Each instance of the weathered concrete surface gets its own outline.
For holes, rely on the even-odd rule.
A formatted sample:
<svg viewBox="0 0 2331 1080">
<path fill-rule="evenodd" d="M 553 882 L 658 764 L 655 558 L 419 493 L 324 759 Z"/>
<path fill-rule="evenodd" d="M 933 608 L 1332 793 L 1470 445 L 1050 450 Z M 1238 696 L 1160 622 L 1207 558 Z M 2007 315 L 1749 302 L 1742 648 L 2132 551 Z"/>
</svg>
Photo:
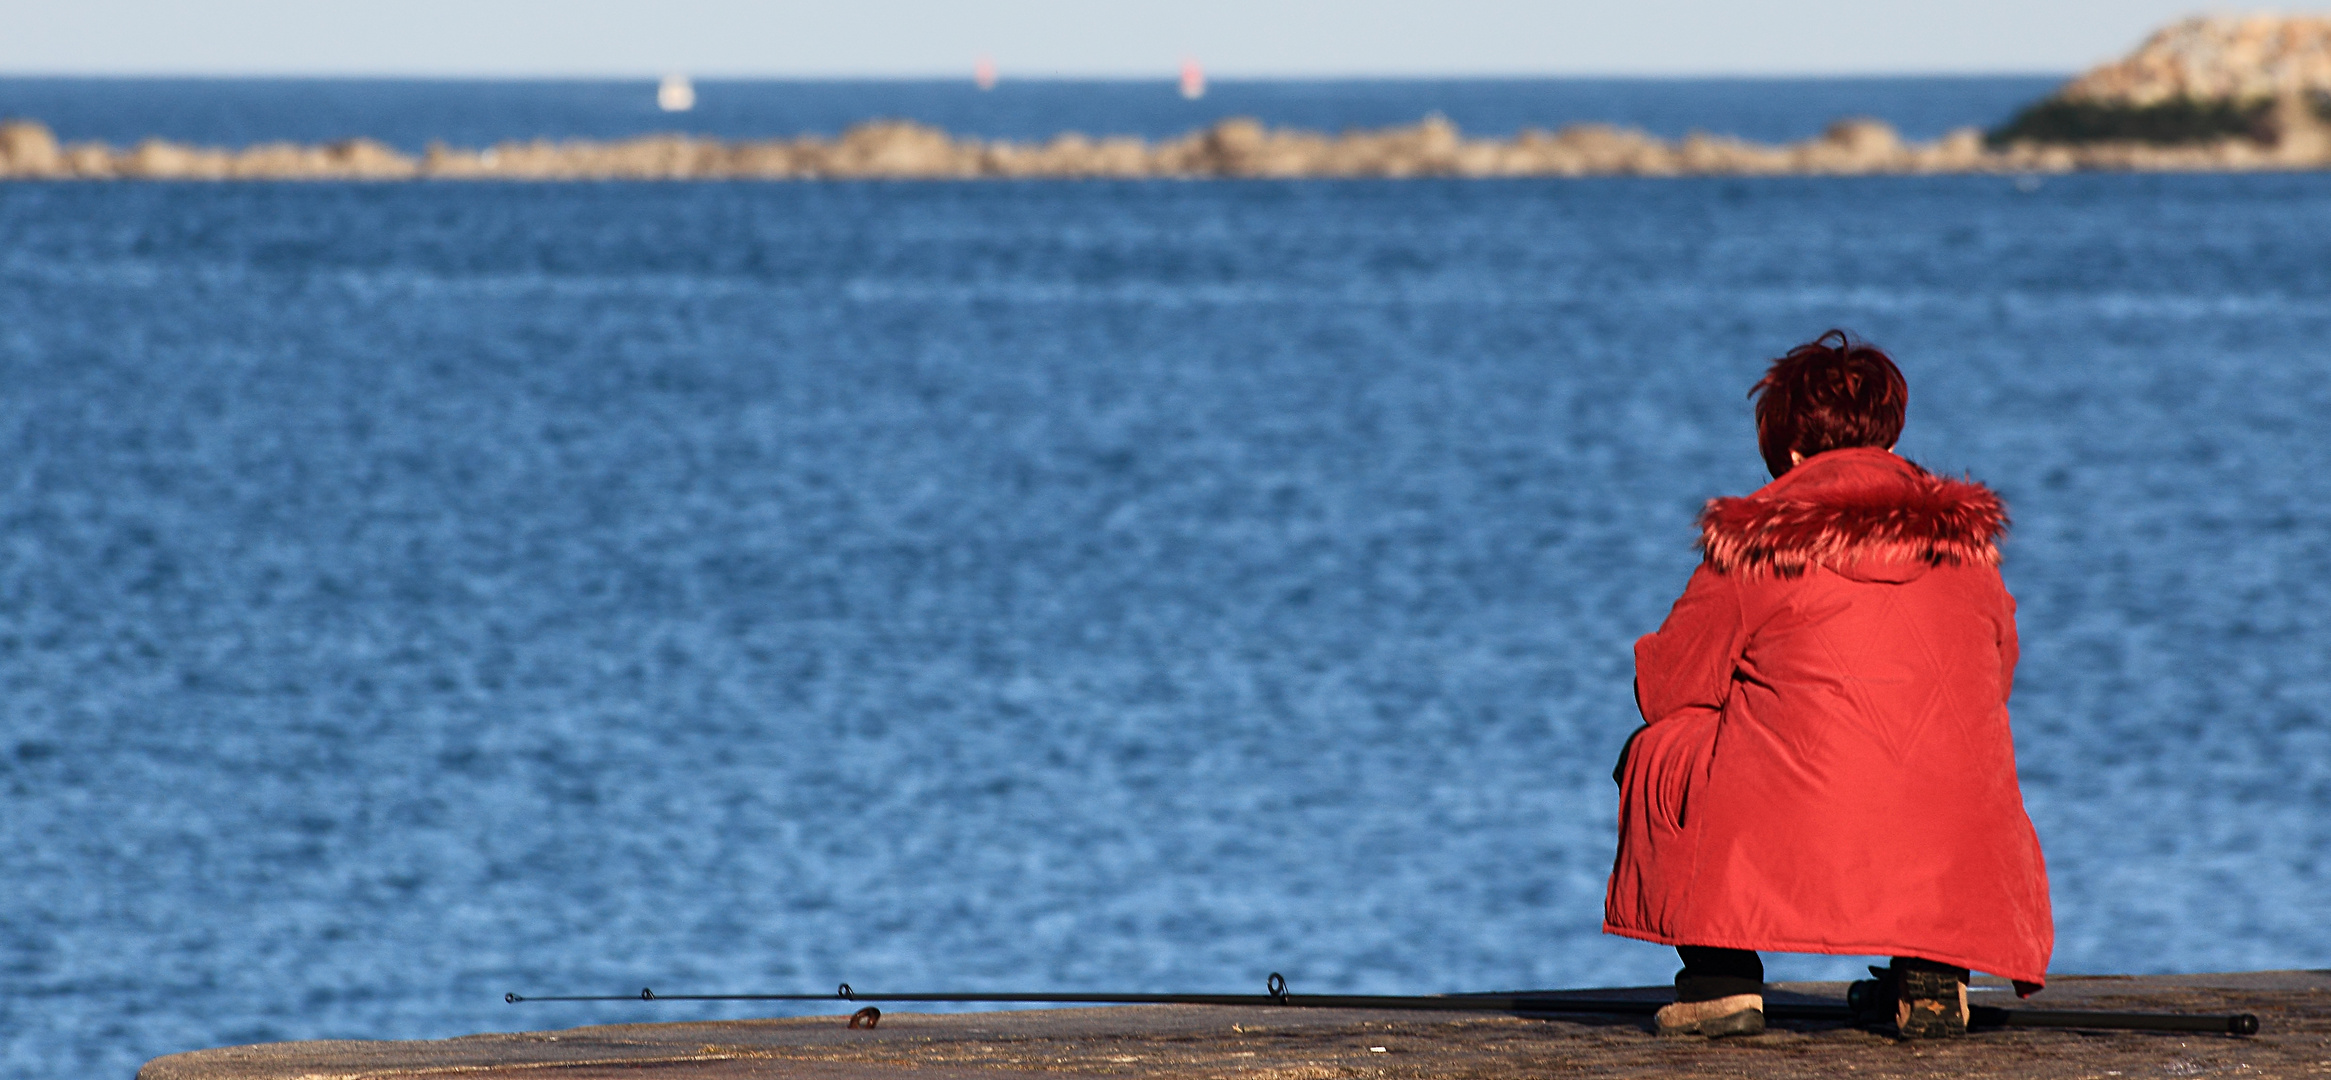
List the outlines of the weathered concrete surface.
<svg viewBox="0 0 2331 1080">
<path fill-rule="evenodd" d="M 1638 1017 L 1545 1021 L 1496 1016 L 1187 1006 L 1151 1006 L 961 1014 L 887 1013 L 875 1030 L 849 1029 L 842 1016 L 776 1020 L 632 1024 L 418 1042 L 305 1042 L 204 1050 L 158 1058 L 141 1069 L 140 1080 L 298 1080 L 435 1077 L 469 1080 L 728 1080 L 751 1077 L 802 1077 L 820 1080 L 1004 1080 L 1031 1076 L 1219 1077 L 1231 1080 L 1327 1080 L 1331 1078 L 1624 1077 L 2331 1077 L 2331 972 L 2268 972 L 2224 975 L 2061 979 L 2032 1004 L 2054 1008 L 2257 1013 L 2265 1026 L 2256 1038 L 2127 1032 L 2001 1031 L 1945 1042 L 1905 1043 L 1837 1024 L 1785 1024 L 1761 1036 L 1721 1041 L 1656 1038 Z M 1836 999 L 1843 985 L 1785 984 L 1795 994 Z M 1979 996 L 2005 1004 L 2012 996 L 1995 990 Z M 641 1005 L 642 1014 L 680 1007 Z"/>
</svg>

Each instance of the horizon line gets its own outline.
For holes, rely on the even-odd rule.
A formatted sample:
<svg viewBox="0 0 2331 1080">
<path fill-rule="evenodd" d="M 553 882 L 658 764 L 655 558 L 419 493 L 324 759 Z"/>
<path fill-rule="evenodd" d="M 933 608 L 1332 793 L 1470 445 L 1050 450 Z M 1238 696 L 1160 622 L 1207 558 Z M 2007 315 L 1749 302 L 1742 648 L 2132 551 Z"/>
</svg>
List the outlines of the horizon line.
<svg viewBox="0 0 2331 1080">
<path fill-rule="evenodd" d="M 276 71 L 0 71 L 0 80 L 123 80 L 508 82 L 654 82 L 675 74 L 700 83 L 862 82 L 974 84 L 972 74 L 952 72 L 832 73 L 773 73 L 697 72 L 678 67 L 628 72 L 533 72 L 523 73 L 355 71 L 332 72 Z M 1774 81 L 1809 80 L 1872 80 L 1896 78 L 2071 78 L 2078 70 L 1995 69 L 1921 69 L 1905 70 L 1780 71 L 1776 70 L 1692 71 L 1330 72 L 1300 73 L 1206 72 L 1209 83 L 1552 81 L 1673 81 L 1696 80 Z M 1179 73 L 1162 68 L 1156 73 L 1084 73 L 1072 71 L 1003 75 L 996 83 L 1174 83 Z"/>
</svg>

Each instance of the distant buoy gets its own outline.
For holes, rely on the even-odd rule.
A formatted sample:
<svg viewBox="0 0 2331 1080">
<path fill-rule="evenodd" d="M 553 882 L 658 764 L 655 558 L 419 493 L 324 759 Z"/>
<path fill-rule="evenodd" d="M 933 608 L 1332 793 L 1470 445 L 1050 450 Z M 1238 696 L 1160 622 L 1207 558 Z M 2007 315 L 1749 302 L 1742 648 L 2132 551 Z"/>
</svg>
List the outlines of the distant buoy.
<svg viewBox="0 0 2331 1080">
<path fill-rule="evenodd" d="M 1196 100 L 1204 96 L 1206 89 L 1206 83 L 1203 71 L 1197 60 L 1193 58 L 1185 58 L 1180 71 L 1179 88 L 1181 96 L 1188 100 Z"/>
<path fill-rule="evenodd" d="M 997 72 L 993 60 L 986 56 L 980 56 L 975 64 L 974 79 L 976 87 L 982 91 L 993 90 L 997 81 Z"/>
<path fill-rule="evenodd" d="M 657 89 L 656 98 L 659 108 L 667 112 L 691 111 L 696 102 L 696 94 L 690 81 L 685 75 L 673 74 L 663 77 Z"/>
</svg>

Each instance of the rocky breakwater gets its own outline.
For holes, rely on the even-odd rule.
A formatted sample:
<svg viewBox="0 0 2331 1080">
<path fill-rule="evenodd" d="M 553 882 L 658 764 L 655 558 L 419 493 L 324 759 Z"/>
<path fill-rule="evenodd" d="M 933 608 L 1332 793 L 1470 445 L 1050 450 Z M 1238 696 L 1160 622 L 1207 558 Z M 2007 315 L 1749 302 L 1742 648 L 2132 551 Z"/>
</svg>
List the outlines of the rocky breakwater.
<svg viewBox="0 0 2331 1080">
<path fill-rule="evenodd" d="M 1993 148 L 2048 148 L 2090 167 L 2157 167 L 2207 169 L 2331 167 L 2331 16 L 2198 16 L 2162 28 L 2127 56 L 2085 72 L 2051 96 L 2027 108 L 1987 138 Z"/>
<path fill-rule="evenodd" d="M 355 139 L 319 147 L 275 142 L 234 151 L 190 146 L 152 138 L 120 150 L 93 142 L 61 146 L 48 128 L 34 121 L 0 121 L 0 177 L 27 179 L 56 178 L 104 179 L 123 178 L 176 179 L 402 179 L 419 175 L 414 160 L 386 145 L 369 139 Z"/>
<path fill-rule="evenodd" d="M 730 142 L 671 134 L 616 141 L 511 142 L 477 150 L 435 146 L 416 156 L 367 139 L 322 145 L 264 144 L 236 150 L 149 140 L 124 149 L 92 143 L 60 145 L 48 129 L 29 120 L 0 124 L 0 176 L 23 179 L 290 180 L 610 180 L 1336 177 L 1340 178 L 1845 174 L 2016 171 L 2048 166 L 2042 155 L 1988 149 L 1974 128 L 1928 143 L 1908 143 L 1881 121 L 1841 120 L 1816 139 L 1772 146 L 1702 133 L 1667 141 L 1630 129 L 1590 124 L 1495 139 L 1469 138 L 1437 115 L 1412 125 L 1336 134 L 1268 127 L 1241 117 L 1175 139 L 1093 138 L 1071 132 L 1039 144 L 968 139 L 907 121 L 877 121 L 854 127 L 839 137 Z"/>
</svg>

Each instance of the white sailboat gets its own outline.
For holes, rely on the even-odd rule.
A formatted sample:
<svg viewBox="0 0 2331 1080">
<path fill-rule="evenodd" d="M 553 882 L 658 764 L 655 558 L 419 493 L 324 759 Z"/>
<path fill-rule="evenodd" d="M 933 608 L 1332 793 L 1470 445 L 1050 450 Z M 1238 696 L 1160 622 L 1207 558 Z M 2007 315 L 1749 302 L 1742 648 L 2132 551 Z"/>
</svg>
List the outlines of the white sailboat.
<svg viewBox="0 0 2331 1080">
<path fill-rule="evenodd" d="M 658 85 L 656 98 L 659 108 L 667 112 L 680 112 L 692 110 L 696 102 L 696 93 L 689 78 L 680 74 L 671 74 L 665 76 Z"/>
</svg>

